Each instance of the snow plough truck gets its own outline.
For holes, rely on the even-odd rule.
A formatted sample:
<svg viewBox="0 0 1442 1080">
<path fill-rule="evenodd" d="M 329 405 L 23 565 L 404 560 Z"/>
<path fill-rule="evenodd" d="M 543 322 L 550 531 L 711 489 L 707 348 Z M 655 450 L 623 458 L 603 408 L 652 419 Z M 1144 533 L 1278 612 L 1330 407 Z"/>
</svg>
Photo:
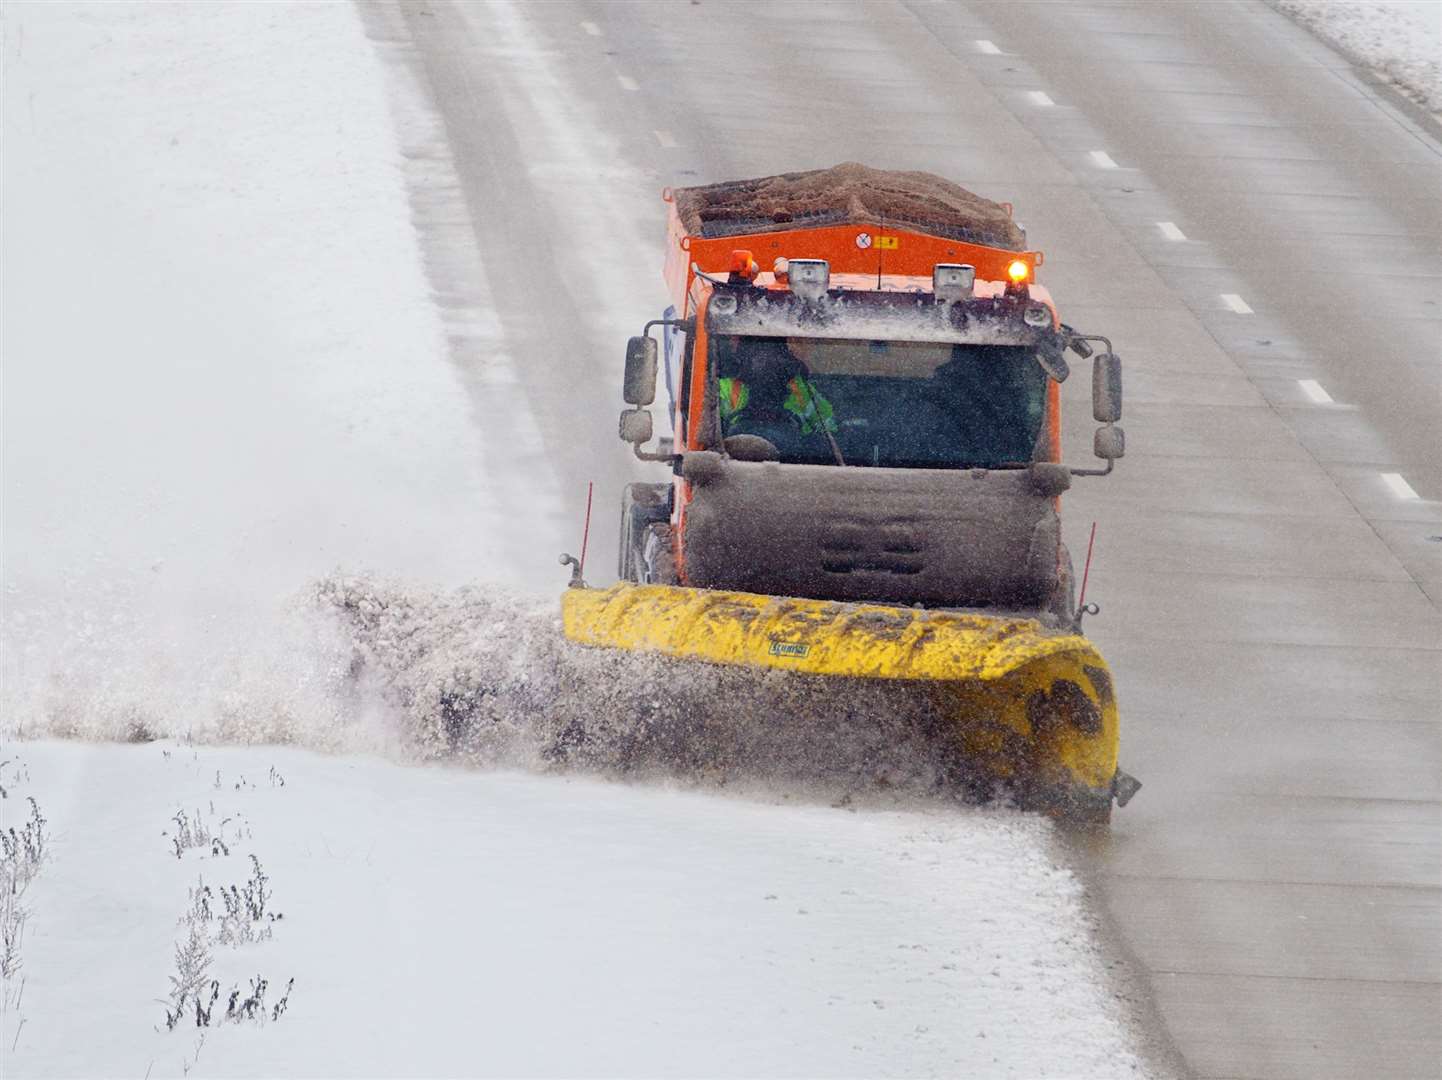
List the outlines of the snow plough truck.
<svg viewBox="0 0 1442 1080">
<path fill-rule="evenodd" d="M 658 653 L 683 661 L 787 671 L 834 680 L 837 696 L 859 681 L 884 681 L 941 709 L 951 754 L 969 783 L 1031 808 L 1086 821 L 1105 821 L 1140 785 L 1118 767 L 1118 711 L 1109 669 L 1082 631 L 1073 568 L 1060 528 L 1060 498 L 1076 476 L 1106 476 L 1123 453 L 1120 362 L 1106 337 L 1076 332 L 1061 322 L 1049 293 L 1035 280 L 1043 253 L 1029 249 L 1008 205 L 988 201 L 934 175 L 848 166 L 664 191 L 668 214 L 665 273 L 673 305 L 627 344 L 619 434 L 641 460 L 671 468 L 670 482 L 627 485 L 621 505 L 619 583 L 606 588 L 586 587 L 576 562 L 561 606 L 566 637 L 584 645 Z M 1091 359 L 1096 468 L 1073 468 L 1061 461 L 1059 384 L 1068 377 L 1067 353 Z M 658 372 L 663 372 L 669 432 L 651 447 Z"/>
</svg>

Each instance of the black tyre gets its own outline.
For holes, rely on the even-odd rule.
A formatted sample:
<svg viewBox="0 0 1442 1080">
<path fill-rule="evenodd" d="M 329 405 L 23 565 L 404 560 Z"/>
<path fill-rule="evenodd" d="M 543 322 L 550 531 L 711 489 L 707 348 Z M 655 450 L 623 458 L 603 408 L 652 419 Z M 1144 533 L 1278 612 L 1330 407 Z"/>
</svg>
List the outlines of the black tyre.
<svg viewBox="0 0 1442 1080">
<path fill-rule="evenodd" d="M 675 559 L 673 530 L 669 522 L 648 525 L 645 535 L 640 565 L 640 581 L 649 584 L 674 585 L 679 583 Z"/>
<path fill-rule="evenodd" d="M 637 582 L 645 580 L 645 553 L 648 531 L 654 525 L 669 524 L 672 487 L 668 484 L 633 483 L 626 486 L 623 492 L 618 550 L 618 577 L 622 580 Z"/>
</svg>

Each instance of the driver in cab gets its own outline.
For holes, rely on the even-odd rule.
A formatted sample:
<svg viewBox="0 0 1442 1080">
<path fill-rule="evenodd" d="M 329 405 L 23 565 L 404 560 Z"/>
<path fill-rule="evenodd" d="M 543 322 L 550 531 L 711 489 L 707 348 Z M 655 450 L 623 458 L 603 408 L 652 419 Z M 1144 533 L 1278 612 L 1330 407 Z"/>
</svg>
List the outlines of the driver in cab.
<svg viewBox="0 0 1442 1080">
<path fill-rule="evenodd" d="M 831 405 L 809 379 L 806 364 L 796 355 L 802 343 L 800 339 L 752 338 L 737 339 L 734 375 L 718 378 L 719 406 L 724 435 L 754 431 L 758 428 L 776 424 L 795 424 L 803 436 L 819 433 L 830 435 L 838 430 Z"/>
</svg>

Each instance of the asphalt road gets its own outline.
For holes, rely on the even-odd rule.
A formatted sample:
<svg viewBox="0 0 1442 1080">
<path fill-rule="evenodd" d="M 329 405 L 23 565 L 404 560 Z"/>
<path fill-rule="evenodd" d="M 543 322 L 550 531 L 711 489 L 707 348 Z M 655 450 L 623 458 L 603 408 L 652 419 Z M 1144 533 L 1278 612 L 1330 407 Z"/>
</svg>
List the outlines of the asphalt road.
<svg viewBox="0 0 1442 1080">
<path fill-rule="evenodd" d="M 417 213 L 433 242 L 473 243 L 521 372 L 518 393 L 536 418 L 537 443 L 566 491 L 598 483 L 597 534 L 608 535 L 621 481 L 638 472 L 613 434 L 623 339 L 662 308 L 659 187 L 858 161 L 934 171 L 1017 207 L 1068 323 L 1112 336 L 1127 365 L 1129 455 L 1112 478 L 1080 481 L 1064 505 L 1072 550 L 1099 524 L 1090 594 L 1104 609 L 1088 628 L 1113 665 L 1123 711 L 1123 763 L 1147 785 L 1106 837 L 1083 842 L 1100 899 L 1123 945 L 1147 974 L 1165 1030 L 1201 1077 L 1390 1077 L 1438 1075 L 1442 1058 L 1442 355 L 1442 150 L 1436 137 L 1305 33 L 1260 3 L 1136 4 L 554 3 L 515 5 L 410 4 L 386 30 L 399 53 L 411 50 L 443 115 L 466 213 Z M 1089 452 L 1086 378 L 1067 384 L 1073 458 Z M 528 538 L 547 559 L 580 528 L 548 519 Z M 495 387 L 476 377 L 476 408 L 511 442 Z M 435 277 L 461 296 L 471 280 L 441 265 Z M 470 374 L 484 365 L 458 335 L 457 361 Z M 609 535 L 595 549 L 600 566 L 615 555 Z"/>
</svg>

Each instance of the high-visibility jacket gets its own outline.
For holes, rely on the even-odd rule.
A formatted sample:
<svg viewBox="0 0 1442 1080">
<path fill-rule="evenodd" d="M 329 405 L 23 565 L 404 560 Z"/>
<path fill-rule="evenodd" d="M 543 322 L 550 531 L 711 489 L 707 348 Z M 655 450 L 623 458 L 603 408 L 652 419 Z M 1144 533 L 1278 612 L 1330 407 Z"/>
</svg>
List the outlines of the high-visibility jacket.
<svg viewBox="0 0 1442 1080">
<path fill-rule="evenodd" d="M 782 407 L 797 420 L 803 433 L 808 435 L 822 428 L 829 432 L 838 431 L 831 404 L 808 380 L 798 376 L 788 382 L 789 392 Z M 720 378 L 718 382 L 719 403 L 723 426 L 727 431 L 744 419 L 742 415 L 750 399 L 750 388 L 740 378 Z"/>
</svg>

